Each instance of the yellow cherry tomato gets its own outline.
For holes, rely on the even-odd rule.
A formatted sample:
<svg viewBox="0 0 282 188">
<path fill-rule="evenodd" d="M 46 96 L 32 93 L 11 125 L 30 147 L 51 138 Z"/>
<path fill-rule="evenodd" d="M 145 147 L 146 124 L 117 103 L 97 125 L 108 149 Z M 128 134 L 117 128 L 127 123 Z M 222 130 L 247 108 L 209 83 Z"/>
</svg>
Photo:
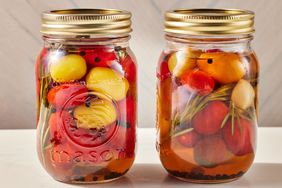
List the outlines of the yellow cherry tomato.
<svg viewBox="0 0 282 188">
<path fill-rule="evenodd" d="M 74 54 L 70 54 L 62 57 L 53 61 L 50 66 L 50 73 L 52 78 L 57 82 L 66 82 L 78 80 L 82 78 L 85 74 L 87 70 L 87 66 L 85 61 L 84 58 L 78 55 Z"/>
<path fill-rule="evenodd" d="M 82 128 L 88 129 L 95 128 L 99 129 L 104 127 L 116 121 L 117 115 L 116 110 L 114 106 L 110 101 L 102 99 L 97 99 L 92 101 L 91 100 L 89 107 L 88 107 L 84 105 L 78 106 L 74 111 L 74 118 L 76 119 L 77 127 Z"/>
<path fill-rule="evenodd" d="M 87 88 L 90 90 L 96 91 L 107 95 L 118 101 L 126 97 L 127 92 L 129 87 L 129 84 L 126 78 L 125 78 L 121 75 L 113 70 L 109 68 L 99 67 L 95 67 L 90 70 L 90 71 L 87 76 L 86 79 Z"/>
<path fill-rule="evenodd" d="M 243 64 L 240 59 L 239 55 L 235 54 L 236 53 L 218 52 L 214 52 L 212 53 L 204 53 L 198 58 L 197 63 L 198 67 L 203 71 L 210 74 L 214 79 L 221 83 L 225 84 L 239 81 L 245 74 L 245 69 Z"/>
<path fill-rule="evenodd" d="M 199 57 L 199 56 L 201 52 L 199 51 L 194 51 L 189 48 L 187 52 L 185 51 L 180 51 L 173 53 L 170 57 L 168 61 L 168 66 L 170 71 L 174 76 L 178 77 L 182 75 L 182 74 L 185 70 L 194 68 L 196 65 L 196 58 Z"/>
</svg>

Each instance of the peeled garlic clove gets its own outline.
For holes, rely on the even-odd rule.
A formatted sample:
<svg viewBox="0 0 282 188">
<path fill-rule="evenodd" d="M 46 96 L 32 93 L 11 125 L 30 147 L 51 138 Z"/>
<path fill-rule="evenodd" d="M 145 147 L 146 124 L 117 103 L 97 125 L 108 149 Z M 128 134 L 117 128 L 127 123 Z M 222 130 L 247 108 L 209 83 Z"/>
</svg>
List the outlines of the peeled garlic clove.
<svg viewBox="0 0 282 188">
<path fill-rule="evenodd" d="M 127 92 L 129 88 L 129 84 L 126 78 L 125 78 L 120 74 L 113 70 L 109 68 L 99 67 L 95 67 L 91 69 L 86 78 L 86 84 L 88 89 L 91 90 L 99 92 L 103 94 L 105 94 L 111 97 L 115 100 L 117 101 L 121 100 L 126 97 Z"/>
<path fill-rule="evenodd" d="M 174 76 L 178 77 L 182 75 L 182 74 L 185 70 L 194 68 L 196 66 L 196 62 L 195 58 L 199 57 L 200 53 L 199 51 L 192 51 L 189 47 L 188 52 L 183 51 L 179 51 L 172 54 L 169 59 L 168 62 L 168 66 L 170 71 Z"/>
<path fill-rule="evenodd" d="M 97 99 L 90 102 L 90 106 L 88 107 L 84 105 L 78 106 L 74 111 L 74 118 L 76 119 L 77 127 L 81 128 L 90 129 L 96 128 L 99 129 L 104 127 L 112 123 L 116 120 L 117 116 L 116 110 L 113 104 L 109 101 L 102 99 Z"/>
<path fill-rule="evenodd" d="M 251 84 L 248 81 L 241 79 L 236 85 L 233 90 L 232 92 L 231 99 L 235 106 L 240 108 L 244 110 L 251 106 L 254 102 L 255 93 L 253 88 Z"/>
</svg>

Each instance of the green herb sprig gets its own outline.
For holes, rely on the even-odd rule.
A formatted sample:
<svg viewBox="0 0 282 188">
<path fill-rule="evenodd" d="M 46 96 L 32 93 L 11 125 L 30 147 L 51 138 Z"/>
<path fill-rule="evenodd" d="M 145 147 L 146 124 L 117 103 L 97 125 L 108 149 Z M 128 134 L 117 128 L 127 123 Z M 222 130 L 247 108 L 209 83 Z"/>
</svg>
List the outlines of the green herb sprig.
<svg viewBox="0 0 282 188">
<path fill-rule="evenodd" d="M 172 125 L 173 127 L 171 135 L 181 135 L 187 132 L 187 129 L 177 132 L 174 131 L 177 126 L 182 122 L 187 122 L 191 121 L 196 114 L 204 108 L 205 108 L 208 103 L 212 101 L 226 101 L 230 100 L 230 94 L 235 85 L 233 84 L 229 84 L 221 87 L 216 90 L 210 94 L 206 96 L 196 95 L 195 97 L 188 101 L 184 108 L 185 109 L 181 112 L 177 111 L 172 119 Z"/>
</svg>

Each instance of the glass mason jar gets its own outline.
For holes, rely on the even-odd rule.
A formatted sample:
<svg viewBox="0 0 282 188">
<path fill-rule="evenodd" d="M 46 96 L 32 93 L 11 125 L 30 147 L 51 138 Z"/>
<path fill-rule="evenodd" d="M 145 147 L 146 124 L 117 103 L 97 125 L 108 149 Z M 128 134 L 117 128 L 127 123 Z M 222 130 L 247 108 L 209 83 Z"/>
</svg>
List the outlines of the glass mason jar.
<svg viewBox="0 0 282 188">
<path fill-rule="evenodd" d="M 111 181 L 125 174 L 131 166 L 135 158 L 136 124 L 136 113 L 137 87 L 136 76 L 137 70 L 135 57 L 129 47 L 128 42 L 130 38 L 131 26 L 131 13 L 125 11 L 100 9 L 76 9 L 72 10 L 59 10 L 42 13 L 42 30 L 44 46 L 36 62 L 37 108 L 37 148 L 39 157 L 43 166 L 49 174 L 59 181 L 73 183 L 86 183 Z"/>
<path fill-rule="evenodd" d="M 193 9 L 189 10 L 176 10 L 166 12 L 165 28 L 167 44 L 160 58 L 157 73 L 157 131 L 158 135 L 157 146 L 162 164 L 169 173 L 175 177 L 191 182 L 202 183 L 215 183 L 232 181 L 242 176 L 250 167 L 254 159 L 256 146 L 257 112 L 257 93 L 259 69 L 257 59 L 250 45 L 252 39 L 254 16 L 253 12 L 241 10 L 209 9 Z"/>
</svg>

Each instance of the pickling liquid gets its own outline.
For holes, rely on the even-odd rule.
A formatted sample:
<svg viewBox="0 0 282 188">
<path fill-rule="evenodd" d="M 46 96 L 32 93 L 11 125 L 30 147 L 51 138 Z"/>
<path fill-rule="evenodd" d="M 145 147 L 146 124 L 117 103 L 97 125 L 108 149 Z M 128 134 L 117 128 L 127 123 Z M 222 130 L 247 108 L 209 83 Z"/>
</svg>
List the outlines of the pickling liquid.
<svg viewBox="0 0 282 188">
<path fill-rule="evenodd" d="M 158 135 L 157 146 L 162 164 L 169 173 L 177 178 L 190 182 L 203 183 L 216 183 L 232 181 L 242 176 L 250 167 L 254 159 L 256 146 L 257 108 L 258 64 L 254 54 L 246 52 L 241 53 L 216 49 L 204 50 L 189 48 L 188 50 L 172 51 L 166 51 L 161 55 L 157 75 L 158 79 L 157 88 L 157 127 Z"/>
<path fill-rule="evenodd" d="M 37 99 L 37 148 L 39 157 L 43 166 L 52 177 L 59 181 L 71 183 L 87 183 L 111 181 L 120 177 L 127 172 L 133 163 L 135 157 L 136 127 L 136 70 L 135 59 L 131 52 L 128 48 L 120 46 L 84 45 L 78 46 L 66 45 L 62 45 L 58 48 L 54 48 L 54 44 L 47 44 L 37 60 L 36 67 Z"/>
</svg>

